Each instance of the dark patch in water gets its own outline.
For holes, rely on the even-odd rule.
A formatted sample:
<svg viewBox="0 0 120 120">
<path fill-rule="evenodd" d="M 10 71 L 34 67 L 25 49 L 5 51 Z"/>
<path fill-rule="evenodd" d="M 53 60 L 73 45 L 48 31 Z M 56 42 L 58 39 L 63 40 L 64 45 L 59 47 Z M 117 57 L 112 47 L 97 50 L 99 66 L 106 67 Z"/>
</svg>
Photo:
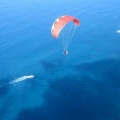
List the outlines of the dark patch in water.
<svg viewBox="0 0 120 120">
<path fill-rule="evenodd" d="M 23 110 L 21 111 L 17 120 L 41 120 L 39 119 L 43 120 L 44 120 L 44 118 L 42 119 L 42 117 L 41 117 L 43 113 L 41 109 L 39 108 L 35 108 L 37 109 L 29 109 Z"/>
<path fill-rule="evenodd" d="M 111 86 L 115 88 L 114 89 L 120 88 L 120 60 L 108 59 L 104 60 L 103 60 L 92 63 L 91 64 L 89 63 L 84 64 L 76 66 L 75 68 L 77 71 L 77 72 L 81 74 L 81 73 L 85 74 L 87 73 L 91 73 L 96 79 L 101 80 L 105 82 L 111 83 L 113 85 Z"/>
<path fill-rule="evenodd" d="M 116 109 L 117 104 L 119 104 L 119 97 L 117 93 L 119 87 L 120 81 L 120 73 L 119 75 L 120 69 L 120 61 L 112 60 L 104 60 L 100 61 L 89 64 L 80 65 L 75 67 L 78 73 L 78 75 L 74 76 L 70 75 L 67 77 L 61 78 L 58 80 L 52 81 L 50 84 L 50 90 L 44 96 L 45 101 L 44 105 L 40 108 L 28 109 L 23 109 L 20 113 L 17 119 L 18 120 L 81 120 L 119 120 L 120 118 L 119 113 Z"/>
<path fill-rule="evenodd" d="M 60 60 L 54 60 L 52 61 L 41 61 L 40 64 L 41 64 L 43 69 L 46 71 L 53 71 L 60 68 L 60 67 L 62 63 Z"/>
<path fill-rule="evenodd" d="M 5 78 L 3 79 L 1 79 L 0 82 L 0 97 L 3 96 L 7 94 L 9 85 L 8 86 L 9 79 Z"/>
<path fill-rule="evenodd" d="M 0 97 L 6 95 L 8 91 L 8 86 L 1 86 L 0 89 Z"/>
</svg>

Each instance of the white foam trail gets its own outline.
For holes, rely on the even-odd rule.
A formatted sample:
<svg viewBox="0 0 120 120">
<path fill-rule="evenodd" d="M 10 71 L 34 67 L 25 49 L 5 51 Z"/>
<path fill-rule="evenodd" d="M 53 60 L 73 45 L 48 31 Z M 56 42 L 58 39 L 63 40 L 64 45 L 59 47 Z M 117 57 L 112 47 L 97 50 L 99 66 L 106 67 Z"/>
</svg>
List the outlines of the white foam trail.
<svg viewBox="0 0 120 120">
<path fill-rule="evenodd" d="M 10 82 L 9 84 L 13 84 L 19 82 L 29 79 L 34 78 L 34 75 L 30 75 L 28 76 L 24 76 L 16 79 Z"/>
<path fill-rule="evenodd" d="M 120 30 L 115 31 L 120 34 Z"/>
</svg>

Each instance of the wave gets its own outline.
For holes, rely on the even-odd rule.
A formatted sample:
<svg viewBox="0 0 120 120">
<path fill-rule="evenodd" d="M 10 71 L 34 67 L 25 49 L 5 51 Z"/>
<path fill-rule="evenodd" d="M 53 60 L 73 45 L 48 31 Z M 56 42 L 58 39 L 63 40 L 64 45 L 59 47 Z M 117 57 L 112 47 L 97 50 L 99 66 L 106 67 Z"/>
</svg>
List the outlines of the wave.
<svg viewBox="0 0 120 120">
<path fill-rule="evenodd" d="M 34 75 L 31 75 L 27 76 L 23 76 L 16 79 L 10 82 L 9 84 L 13 84 L 19 82 L 33 78 L 34 78 Z"/>
</svg>

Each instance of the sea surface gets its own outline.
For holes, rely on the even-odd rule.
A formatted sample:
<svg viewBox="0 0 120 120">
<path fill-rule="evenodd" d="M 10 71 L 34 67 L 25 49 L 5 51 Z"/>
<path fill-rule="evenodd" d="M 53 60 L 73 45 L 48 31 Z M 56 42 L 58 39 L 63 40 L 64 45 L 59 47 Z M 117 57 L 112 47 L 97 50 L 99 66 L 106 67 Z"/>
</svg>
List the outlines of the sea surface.
<svg viewBox="0 0 120 120">
<path fill-rule="evenodd" d="M 48 0 L 0 0 L 0 120 L 120 120 L 120 0 Z M 77 28 L 68 48 L 69 54 L 64 56 L 63 49 L 59 41 L 52 37 L 51 32 L 51 28 L 54 21 L 59 17 L 65 15 L 70 15 L 80 19 L 80 26 Z"/>
</svg>

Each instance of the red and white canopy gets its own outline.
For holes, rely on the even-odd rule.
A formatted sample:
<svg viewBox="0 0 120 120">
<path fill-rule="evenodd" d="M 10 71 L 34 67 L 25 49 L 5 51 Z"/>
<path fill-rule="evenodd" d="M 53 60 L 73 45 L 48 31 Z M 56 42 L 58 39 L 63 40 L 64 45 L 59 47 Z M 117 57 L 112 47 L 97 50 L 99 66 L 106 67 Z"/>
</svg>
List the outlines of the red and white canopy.
<svg viewBox="0 0 120 120">
<path fill-rule="evenodd" d="M 62 29 L 68 22 L 73 21 L 73 22 L 77 27 L 80 23 L 80 21 L 76 18 L 72 16 L 64 15 L 66 16 L 62 16 L 60 17 L 56 20 L 55 21 L 52 26 L 51 31 L 52 36 L 56 38 L 58 38 L 59 34 Z"/>
</svg>

